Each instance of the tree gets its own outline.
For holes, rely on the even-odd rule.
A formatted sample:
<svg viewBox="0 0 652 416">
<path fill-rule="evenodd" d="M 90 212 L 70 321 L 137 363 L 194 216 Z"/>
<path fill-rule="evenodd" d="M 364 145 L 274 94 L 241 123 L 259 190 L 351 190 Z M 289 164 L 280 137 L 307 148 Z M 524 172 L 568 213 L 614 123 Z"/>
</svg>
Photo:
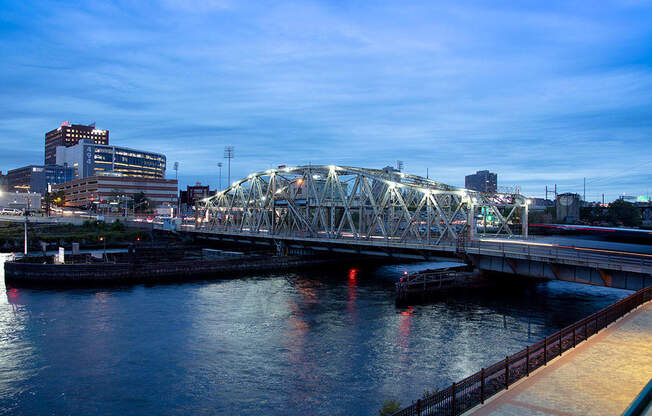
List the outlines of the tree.
<svg viewBox="0 0 652 416">
<path fill-rule="evenodd" d="M 145 196 L 144 192 L 141 191 L 133 195 L 133 199 L 134 207 L 135 211 L 142 212 L 146 212 L 150 210 L 151 205 L 151 201 Z"/>
<path fill-rule="evenodd" d="M 611 220 L 615 223 L 621 223 L 627 226 L 636 226 L 640 225 L 642 221 L 640 209 L 632 203 L 619 199 L 610 204 L 608 210 L 608 214 Z"/>
<path fill-rule="evenodd" d="M 48 202 L 52 205 L 54 205 L 60 207 L 64 205 L 65 201 L 65 193 L 62 191 L 58 191 L 54 192 L 51 192 L 47 194 L 47 202 Z"/>
</svg>

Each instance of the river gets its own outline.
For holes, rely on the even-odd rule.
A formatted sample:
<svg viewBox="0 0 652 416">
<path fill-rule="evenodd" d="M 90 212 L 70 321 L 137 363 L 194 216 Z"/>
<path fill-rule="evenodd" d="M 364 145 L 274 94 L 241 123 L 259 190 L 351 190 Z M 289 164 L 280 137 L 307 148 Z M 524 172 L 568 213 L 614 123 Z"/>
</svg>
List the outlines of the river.
<svg viewBox="0 0 652 416">
<path fill-rule="evenodd" d="M 527 285 L 462 295 L 446 300 L 399 309 L 394 304 L 393 280 L 403 271 L 425 267 L 413 264 L 372 268 L 344 267 L 339 269 L 251 276 L 239 279 L 105 289 L 45 290 L 5 288 L 3 275 L 0 286 L 0 414 L 23 415 L 45 414 L 162 415 L 202 414 L 277 415 L 376 415 L 384 399 L 395 398 L 407 405 L 425 390 L 446 386 L 628 295 L 627 291 L 560 282 Z"/>
</svg>

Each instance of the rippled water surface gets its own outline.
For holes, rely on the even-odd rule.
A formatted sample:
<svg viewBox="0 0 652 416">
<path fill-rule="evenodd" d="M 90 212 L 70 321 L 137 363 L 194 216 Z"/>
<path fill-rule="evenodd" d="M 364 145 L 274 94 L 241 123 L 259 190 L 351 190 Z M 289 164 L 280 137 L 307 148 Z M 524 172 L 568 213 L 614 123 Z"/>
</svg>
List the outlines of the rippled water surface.
<svg viewBox="0 0 652 416">
<path fill-rule="evenodd" d="M 7 289 L 0 285 L 0 413 L 16 415 L 49 414 L 157 414 L 376 415 L 383 399 L 396 398 L 407 405 L 425 390 L 447 385 L 629 294 L 625 291 L 556 282 L 462 295 L 430 304 L 398 309 L 394 304 L 393 281 L 402 270 L 422 267 L 414 265 L 338 269 L 191 283 L 96 290 L 57 290 Z"/>
</svg>

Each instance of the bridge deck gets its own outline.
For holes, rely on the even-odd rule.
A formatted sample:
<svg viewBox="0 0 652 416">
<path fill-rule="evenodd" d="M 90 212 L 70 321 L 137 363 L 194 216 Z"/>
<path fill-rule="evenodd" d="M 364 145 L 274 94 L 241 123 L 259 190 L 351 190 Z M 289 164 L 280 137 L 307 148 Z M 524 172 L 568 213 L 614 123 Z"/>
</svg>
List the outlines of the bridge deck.
<svg viewBox="0 0 652 416">
<path fill-rule="evenodd" d="M 488 400 L 485 405 L 471 410 L 466 415 L 480 416 L 517 415 L 614 415 L 622 413 L 650 379 L 652 375 L 652 302 L 648 302 L 598 334 L 559 357 L 501 393 Z"/>
<path fill-rule="evenodd" d="M 631 250 L 631 246 L 639 246 L 631 244 L 619 246 L 617 242 L 613 249 L 600 247 L 610 247 L 610 243 L 603 242 L 605 246 L 593 240 L 575 240 L 573 245 L 533 238 L 526 240 L 518 238 L 481 238 L 465 244 L 465 250 L 467 254 L 527 260 L 599 269 L 639 273 L 648 275 L 652 274 L 652 254 L 647 253 L 646 246 L 640 246 L 639 250 Z M 380 236 L 372 236 L 368 239 L 357 239 L 351 235 L 341 235 L 336 238 L 330 238 L 326 235 L 314 237 L 294 233 L 289 235 L 261 233 L 218 231 L 205 231 L 201 229 L 184 228 L 185 231 L 237 239 L 283 240 L 289 243 L 308 245 L 325 244 L 335 248 L 335 251 L 363 252 L 370 249 L 384 249 L 388 252 L 395 250 L 411 251 L 422 257 L 429 255 L 454 254 L 459 248 L 452 242 L 442 242 L 438 244 L 427 244 L 395 239 L 386 239 Z"/>
</svg>

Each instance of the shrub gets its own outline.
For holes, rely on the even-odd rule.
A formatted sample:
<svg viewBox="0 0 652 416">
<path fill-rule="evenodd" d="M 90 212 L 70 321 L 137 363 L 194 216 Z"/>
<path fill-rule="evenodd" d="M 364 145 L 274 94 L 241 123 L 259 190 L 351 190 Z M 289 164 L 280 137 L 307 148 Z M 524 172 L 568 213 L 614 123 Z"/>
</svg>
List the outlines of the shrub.
<svg viewBox="0 0 652 416">
<path fill-rule="evenodd" d="M 380 416 L 388 416 L 393 414 L 401 410 L 401 403 L 393 399 L 389 399 L 384 401 L 379 413 Z"/>
</svg>

